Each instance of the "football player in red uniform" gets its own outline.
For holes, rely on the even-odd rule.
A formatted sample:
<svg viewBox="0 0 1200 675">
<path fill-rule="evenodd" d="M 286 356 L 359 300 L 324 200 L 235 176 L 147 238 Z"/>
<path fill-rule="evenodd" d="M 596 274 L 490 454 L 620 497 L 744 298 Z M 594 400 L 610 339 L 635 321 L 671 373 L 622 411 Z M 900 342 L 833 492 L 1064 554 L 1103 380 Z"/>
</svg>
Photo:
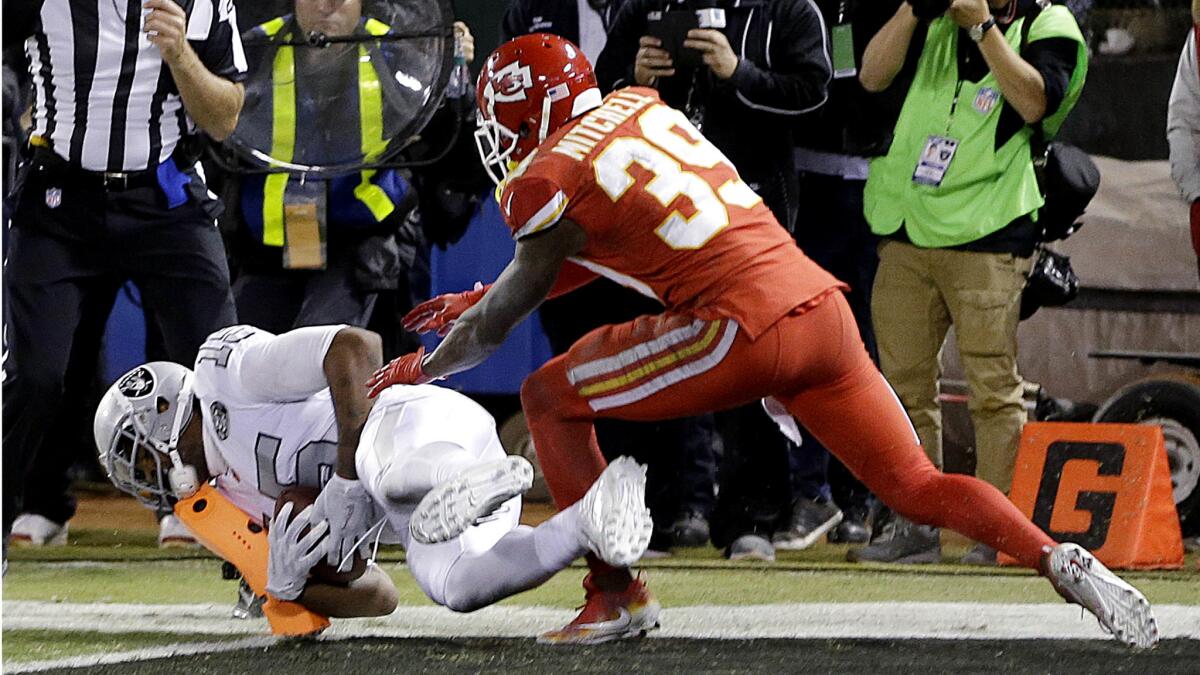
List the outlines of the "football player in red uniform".
<svg viewBox="0 0 1200 675">
<path fill-rule="evenodd" d="M 516 241 L 514 259 L 490 287 L 442 296 L 418 306 L 404 321 L 411 330 L 449 332 L 435 352 L 404 355 L 376 373 L 369 385 L 376 389 L 396 383 L 422 383 L 473 367 L 484 360 L 545 298 L 570 291 L 600 274 L 661 300 L 665 313 L 597 329 L 529 376 L 521 388 L 522 403 L 550 491 L 560 509 L 577 501 L 606 466 L 592 427 L 597 417 L 655 421 L 735 407 L 761 398 L 777 418 L 795 417 L 891 508 L 915 522 L 947 527 L 1004 552 L 1046 575 L 1065 598 L 1094 612 L 1103 627 L 1128 644 L 1148 647 L 1157 640 L 1157 628 L 1146 599 L 1076 544 L 1056 544 L 992 486 L 969 476 L 941 474 L 928 460 L 901 404 L 867 355 L 843 295 L 844 286 L 805 256 L 724 156 L 677 111 L 662 103 L 653 89 L 630 87 L 601 98 L 590 65 L 573 44 L 552 35 L 534 34 L 503 44 L 487 59 L 477 85 L 480 126 L 475 135 L 484 162 L 501 187 L 498 203 Z M 639 634 L 653 627 L 659 607 L 642 582 L 593 558 L 584 584 L 588 599 L 577 620 L 540 638 L 549 643 L 591 643 Z"/>
</svg>

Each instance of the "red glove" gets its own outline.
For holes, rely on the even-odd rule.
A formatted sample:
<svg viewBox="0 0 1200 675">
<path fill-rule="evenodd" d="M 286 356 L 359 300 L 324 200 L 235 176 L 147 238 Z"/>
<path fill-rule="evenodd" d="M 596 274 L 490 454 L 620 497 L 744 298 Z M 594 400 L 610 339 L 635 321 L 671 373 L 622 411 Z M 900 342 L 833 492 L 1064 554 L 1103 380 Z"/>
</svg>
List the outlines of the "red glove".
<svg viewBox="0 0 1200 675">
<path fill-rule="evenodd" d="M 405 330 L 421 333 L 436 330 L 439 337 L 447 334 L 457 319 L 469 308 L 480 301 L 491 285 L 485 286 L 476 281 L 475 289 L 463 292 L 444 294 L 418 304 L 403 318 L 402 323 Z"/>
<path fill-rule="evenodd" d="M 422 366 L 426 351 L 422 345 L 416 352 L 404 355 L 393 360 L 376 371 L 367 382 L 369 398 L 375 398 L 385 389 L 395 384 L 414 385 L 425 384 L 440 378 L 432 377 L 424 373 Z"/>
</svg>

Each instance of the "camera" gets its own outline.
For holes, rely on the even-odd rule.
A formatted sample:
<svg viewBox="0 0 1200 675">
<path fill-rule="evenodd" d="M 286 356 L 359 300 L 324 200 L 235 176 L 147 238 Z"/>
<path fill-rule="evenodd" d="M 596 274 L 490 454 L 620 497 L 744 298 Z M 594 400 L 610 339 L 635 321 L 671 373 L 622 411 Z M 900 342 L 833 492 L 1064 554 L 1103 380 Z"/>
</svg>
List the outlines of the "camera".
<svg viewBox="0 0 1200 675">
<path fill-rule="evenodd" d="M 703 64 L 702 52 L 683 46 L 688 31 L 696 28 L 721 30 L 727 26 L 725 9 L 712 6 L 715 0 L 699 0 L 687 3 L 685 8 L 663 11 L 648 12 L 648 34 L 660 39 L 662 48 L 670 54 L 675 66 L 685 68 L 698 67 Z"/>
<path fill-rule="evenodd" d="M 698 28 L 707 29 L 722 29 L 726 27 L 726 20 L 724 8 L 705 8 L 695 10 L 698 23 Z"/>
<path fill-rule="evenodd" d="M 907 0 L 917 18 L 924 21 L 930 21 L 944 14 L 949 8 L 952 0 Z"/>
</svg>

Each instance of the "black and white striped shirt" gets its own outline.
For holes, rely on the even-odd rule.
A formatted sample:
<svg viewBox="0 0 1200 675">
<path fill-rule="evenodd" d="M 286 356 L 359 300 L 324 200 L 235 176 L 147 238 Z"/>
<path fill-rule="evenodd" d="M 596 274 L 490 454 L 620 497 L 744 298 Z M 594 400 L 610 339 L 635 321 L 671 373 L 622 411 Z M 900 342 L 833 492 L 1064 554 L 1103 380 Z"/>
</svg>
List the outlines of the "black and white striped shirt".
<svg viewBox="0 0 1200 675">
<path fill-rule="evenodd" d="M 133 171 L 155 167 L 170 156 L 180 139 L 196 129 L 185 111 L 168 66 L 141 28 L 145 14 L 141 0 L 44 0 L 34 34 L 26 40 L 25 47 L 35 91 L 33 134 L 47 140 L 53 151 L 76 166 L 95 171 Z M 187 39 L 207 69 L 234 82 L 244 79 L 247 68 L 238 30 L 233 0 L 177 0 L 188 12 Z"/>
</svg>

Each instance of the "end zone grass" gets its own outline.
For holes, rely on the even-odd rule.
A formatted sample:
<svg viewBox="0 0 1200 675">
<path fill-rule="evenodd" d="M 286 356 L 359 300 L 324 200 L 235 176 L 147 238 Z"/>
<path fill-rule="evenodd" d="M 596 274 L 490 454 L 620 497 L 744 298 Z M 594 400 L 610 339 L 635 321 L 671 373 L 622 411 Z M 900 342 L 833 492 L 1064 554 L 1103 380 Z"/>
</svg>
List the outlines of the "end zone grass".
<svg viewBox="0 0 1200 675">
<path fill-rule="evenodd" d="M 1009 568 L 973 568 L 955 564 L 908 566 L 860 565 L 843 562 L 847 547 L 822 544 L 803 552 L 780 552 L 777 563 L 729 563 L 714 548 L 679 549 L 669 558 L 648 561 L 640 566 L 659 599 L 668 607 L 867 602 L 1058 603 L 1059 599 L 1046 582 L 1025 570 Z M 71 529 L 70 546 L 11 550 L 9 571 L 3 582 L 3 601 L 28 600 L 68 603 L 211 603 L 232 608 L 237 583 L 221 579 L 219 560 L 199 550 L 157 548 L 153 528 L 115 529 L 106 525 Z M 516 669 L 591 668 L 583 651 L 572 657 L 542 656 L 529 640 L 400 640 L 393 648 L 380 641 L 357 639 L 318 643 L 321 648 L 289 647 L 279 653 L 335 664 L 339 650 L 364 654 L 365 661 L 344 661 L 355 673 L 382 667 L 369 665 L 374 652 L 399 664 L 410 657 L 433 669 L 452 670 L 455 664 L 471 669 L 502 665 Z M 745 642 L 671 640 L 648 641 L 667 645 L 637 648 L 633 653 L 653 657 L 666 670 L 717 654 L 744 653 L 746 659 L 767 658 L 781 672 L 808 666 L 850 672 L 860 650 L 872 651 L 880 641 L 842 640 L 755 640 L 751 643 L 773 643 L 744 651 Z M 118 633 L 10 629 L 3 632 L 5 664 L 177 645 L 182 638 L 177 634 L 142 632 Z M 1200 605 L 1200 570 L 1192 553 L 1184 570 L 1122 573 L 1156 604 Z M 574 608 L 581 600 L 582 565 L 574 567 L 535 590 L 503 601 L 509 607 Z M 396 581 L 403 606 L 430 605 L 403 566 L 404 555 L 400 549 L 383 549 L 379 561 Z M 978 642 L 976 668 L 992 654 L 1013 650 L 1012 643 Z M 224 654 L 211 664 L 224 664 L 225 672 L 250 672 L 258 668 L 252 657 L 227 662 Z M 619 661 L 624 666 L 601 672 L 656 671 L 649 662 Z M 946 560 L 956 560 L 967 548 L 963 541 L 947 537 Z M 817 654 L 788 666 L 772 655 L 790 649 L 792 654 Z M 229 640 L 229 636 L 188 635 L 187 643 Z M 1200 642 L 1183 643 L 1171 654 L 1200 651 Z M 932 660 L 919 667 L 941 672 L 952 668 Z M 131 671 L 122 666 L 120 672 L 157 672 L 147 662 Z M 919 651 L 922 640 L 898 648 L 907 653 Z M 1086 647 L 1087 654 L 1109 654 L 1108 647 Z M 721 661 L 729 670 L 734 672 L 737 659 Z M 278 673 L 289 657 L 266 670 Z M 1060 670 L 1053 662 L 1041 669 Z M 298 666 L 295 675 L 310 672 Z"/>
<path fill-rule="evenodd" d="M 943 572 L 875 567 L 849 570 L 814 564 L 740 566 L 731 570 L 728 565 L 664 565 L 652 561 L 641 568 L 657 596 L 666 606 L 767 604 L 793 602 L 842 602 L 909 601 L 996 603 L 1019 602 L 1058 602 L 1058 597 L 1045 581 L 1027 572 L 1002 574 L 956 571 Z M 233 603 L 237 584 L 222 579 L 217 559 L 120 562 L 116 561 L 46 563 L 12 562 L 4 584 L 3 600 L 37 600 L 63 602 L 154 603 Z M 1176 578 L 1155 573 L 1151 575 L 1126 575 L 1156 604 L 1200 604 L 1199 581 L 1194 574 Z M 582 566 L 576 573 L 563 572 L 539 588 L 505 600 L 503 604 L 572 607 L 581 601 Z M 383 566 L 397 583 L 403 605 L 422 605 L 430 603 L 401 564 L 384 562 Z"/>
<path fill-rule="evenodd" d="M 86 631 L 30 630 L 5 630 L 3 634 L 4 664 L 60 659 L 75 656 L 94 654 L 101 650 L 107 653 L 137 650 L 178 643 L 180 639 L 176 633 L 139 632 L 115 634 Z M 189 641 L 200 642 L 218 642 L 238 639 L 242 636 L 202 635 L 188 636 Z"/>
</svg>

